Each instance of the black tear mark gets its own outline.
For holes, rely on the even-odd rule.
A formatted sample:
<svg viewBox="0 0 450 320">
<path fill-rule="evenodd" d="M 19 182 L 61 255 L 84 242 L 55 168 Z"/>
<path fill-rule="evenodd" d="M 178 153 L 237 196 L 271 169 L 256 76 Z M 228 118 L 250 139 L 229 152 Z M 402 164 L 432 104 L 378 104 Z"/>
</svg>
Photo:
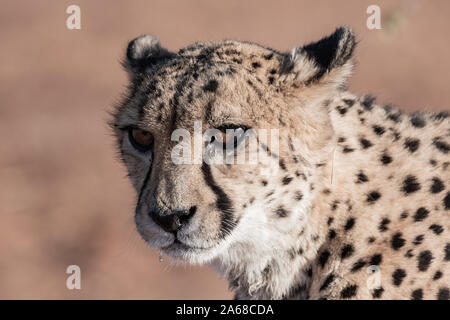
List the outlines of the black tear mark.
<svg viewBox="0 0 450 320">
<path fill-rule="evenodd" d="M 320 291 L 322 291 L 326 289 L 334 280 L 335 276 L 333 274 L 329 274 L 325 280 L 324 281 L 319 290 Z"/>
<path fill-rule="evenodd" d="M 203 161 L 202 167 L 201 167 L 204 179 L 206 183 L 212 190 L 217 196 L 216 204 L 223 214 L 221 218 L 221 227 L 220 229 L 222 238 L 231 233 L 235 226 L 235 223 L 233 217 L 233 212 L 234 212 L 231 200 L 227 195 L 216 183 L 213 178 L 211 171 L 211 167 Z"/>
<path fill-rule="evenodd" d="M 327 262 L 330 255 L 330 252 L 327 250 L 326 250 L 322 252 L 319 257 L 318 261 L 321 267 L 323 268 Z"/>
</svg>

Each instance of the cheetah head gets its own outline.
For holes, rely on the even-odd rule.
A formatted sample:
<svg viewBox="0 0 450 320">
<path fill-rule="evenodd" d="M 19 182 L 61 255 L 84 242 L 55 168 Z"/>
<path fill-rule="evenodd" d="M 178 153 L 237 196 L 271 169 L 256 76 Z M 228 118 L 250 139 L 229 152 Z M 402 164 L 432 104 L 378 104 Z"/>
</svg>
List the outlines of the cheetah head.
<svg viewBox="0 0 450 320">
<path fill-rule="evenodd" d="M 130 83 L 127 94 L 115 111 L 112 125 L 121 156 L 137 194 L 135 219 L 138 231 L 146 242 L 171 257 L 195 263 L 203 263 L 219 257 L 232 259 L 254 250 L 269 252 L 291 236 L 297 238 L 302 224 L 307 223 L 309 210 L 315 193 L 314 183 L 319 183 L 321 178 L 315 171 L 318 166 L 328 160 L 332 144 L 333 131 L 324 102 L 342 88 L 351 71 L 350 59 L 355 45 L 354 34 L 346 27 L 340 27 L 330 36 L 287 53 L 282 53 L 252 43 L 233 41 L 198 43 L 182 49 L 175 53 L 163 48 L 154 37 L 146 35 L 132 40 L 128 46 L 124 65 L 129 75 Z M 215 159 L 230 159 L 230 150 L 219 151 L 233 145 L 231 160 L 243 153 L 247 159 L 256 153 L 266 160 L 255 163 L 229 163 L 225 161 L 207 162 L 203 156 L 213 148 Z M 184 161 L 174 161 L 174 155 L 183 154 Z M 180 130 L 189 137 L 180 140 Z M 247 148 L 251 142 L 256 141 L 256 148 Z M 265 138 L 259 132 L 268 132 Z M 182 142 L 187 149 L 179 148 Z"/>
</svg>

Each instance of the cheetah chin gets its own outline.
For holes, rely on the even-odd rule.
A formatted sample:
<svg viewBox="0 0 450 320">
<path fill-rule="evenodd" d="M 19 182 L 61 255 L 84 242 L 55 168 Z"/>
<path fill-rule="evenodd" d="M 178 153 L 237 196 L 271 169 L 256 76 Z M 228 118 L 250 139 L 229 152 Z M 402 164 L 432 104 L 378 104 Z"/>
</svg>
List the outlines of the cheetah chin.
<svg viewBox="0 0 450 320">
<path fill-rule="evenodd" d="M 162 46 L 156 38 L 148 35 L 140 36 L 129 43 L 123 64 L 129 76 L 129 87 L 121 102 L 116 106 L 111 123 L 120 155 L 137 196 L 134 215 L 138 232 L 147 243 L 173 259 L 211 265 L 228 280 L 238 299 L 448 299 L 450 278 L 450 123 L 448 112 L 404 114 L 390 105 L 378 106 L 373 96 L 356 97 L 345 88 L 352 71 L 352 58 L 356 44 L 352 30 L 344 25 L 327 37 L 284 53 L 252 43 L 229 40 L 197 43 L 173 53 Z M 197 161 L 195 140 L 218 160 L 231 156 L 232 163 Z M 252 131 L 277 133 L 264 141 L 262 134 L 252 141 L 246 134 Z M 239 163 L 240 155 L 249 158 L 257 154 L 265 161 Z M 227 145 L 235 147 L 229 154 Z"/>
</svg>

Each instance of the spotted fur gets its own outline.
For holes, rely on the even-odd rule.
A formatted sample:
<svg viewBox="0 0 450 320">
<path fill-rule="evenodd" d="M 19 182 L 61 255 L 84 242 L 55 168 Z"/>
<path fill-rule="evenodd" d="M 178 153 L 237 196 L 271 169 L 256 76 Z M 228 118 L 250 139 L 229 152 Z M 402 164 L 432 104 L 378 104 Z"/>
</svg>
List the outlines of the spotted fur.
<svg viewBox="0 0 450 320">
<path fill-rule="evenodd" d="M 238 299 L 448 299 L 450 278 L 450 151 L 450 123 L 447 112 L 405 114 L 390 106 L 377 106 L 373 96 L 356 97 L 345 89 L 345 83 L 351 72 L 355 38 L 350 28 L 342 27 L 330 36 L 284 54 L 252 43 L 233 41 L 197 43 L 173 53 L 163 48 L 153 36 L 141 36 L 130 43 L 124 64 L 130 76 L 130 88 L 114 114 L 112 124 L 122 158 L 138 195 L 135 217 L 138 230 L 147 243 L 171 257 L 195 263 L 210 263 L 228 280 Z M 169 157 L 176 143 L 169 138 L 175 128 L 184 128 L 192 132 L 195 121 L 202 121 L 204 128 L 222 128 L 230 125 L 254 128 L 276 128 L 280 130 L 279 153 L 272 153 L 270 144 L 261 144 L 258 148 L 271 157 L 270 166 L 279 168 L 273 175 L 263 176 L 259 166 L 243 165 L 174 164 Z M 138 152 L 129 141 L 130 128 L 139 128 L 154 134 L 154 146 L 151 152 Z M 184 213 L 177 228 L 167 231 L 166 221 L 180 212 Z M 380 285 L 373 286 L 367 281 L 376 276 L 380 277 Z"/>
</svg>

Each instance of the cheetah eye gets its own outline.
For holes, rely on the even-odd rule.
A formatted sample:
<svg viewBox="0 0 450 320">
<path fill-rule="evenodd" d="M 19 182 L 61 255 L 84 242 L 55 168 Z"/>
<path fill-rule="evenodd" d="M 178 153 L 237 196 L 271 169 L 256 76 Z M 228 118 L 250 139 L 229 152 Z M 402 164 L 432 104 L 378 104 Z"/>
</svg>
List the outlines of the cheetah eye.
<svg viewBox="0 0 450 320">
<path fill-rule="evenodd" d="M 153 147 L 154 139 L 153 135 L 150 132 L 139 129 L 134 128 L 130 128 L 128 132 L 128 135 L 130 143 L 132 144 L 134 148 L 141 152 L 147 152 Z"/>
</svg>

